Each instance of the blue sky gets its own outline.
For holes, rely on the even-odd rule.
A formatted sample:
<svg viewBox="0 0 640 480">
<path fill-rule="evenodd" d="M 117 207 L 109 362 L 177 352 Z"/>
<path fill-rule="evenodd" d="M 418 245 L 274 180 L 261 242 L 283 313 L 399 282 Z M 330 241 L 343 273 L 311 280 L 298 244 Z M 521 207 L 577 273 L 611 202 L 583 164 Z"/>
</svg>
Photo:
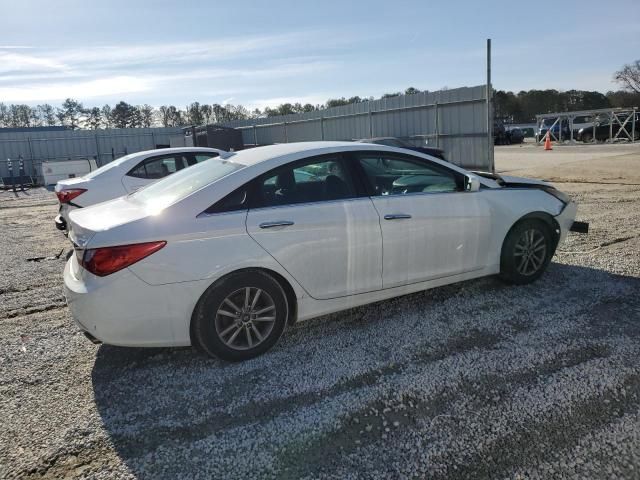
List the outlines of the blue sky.
<svg viewBox="0 0 640 480">
<path fill-rule="evenodd" d="M 375 96 L 412 86 L 426 90 L 482 84 L 485 79 L 485 38 L 493 38 L 493 83 L 496 88 L 516 91 L 537 88 L 609 90 L 618 88 L 611 80 L 613 72 L 623 64 L 640 59 L 640 0 L 495 2 L 487 1 L 354 1 L 250 1 L 131 0 L 63 1 L 0 0 L 2 27 L 0 35 L 0 102 L 37 104 L 47 102 L 55 105 L 72 96 L 91 106 L 123 100 L 135 104 L 172 104 L 182 107 L 195 99 L 203 103 L 240 103 L 253 108 L 290 101 L 321 103 L 334 96 Z"/>
</svg>

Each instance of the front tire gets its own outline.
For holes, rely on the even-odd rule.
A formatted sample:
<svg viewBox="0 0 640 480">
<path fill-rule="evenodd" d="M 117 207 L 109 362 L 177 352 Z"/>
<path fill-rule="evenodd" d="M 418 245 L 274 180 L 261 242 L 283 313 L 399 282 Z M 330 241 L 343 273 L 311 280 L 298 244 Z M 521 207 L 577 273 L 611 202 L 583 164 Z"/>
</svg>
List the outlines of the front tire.
<svg viewBox="0 0 640 480">
<path fill-rule="evenodd" d="M 214 284 L 205 292 L 195 308 L 192 319 L 194 340 L 208 355 L 229 361 L 242 361 L 258 356 L 272 348 L 278 341 L 286 326 L 289 310 L 285 293 L 277 281 L 267 273 L 257 270 L 251 270 L 230 274 Z"/>
<path fill-rule="evenodd" d="M 554 248 L 552 236 L 549 227 L 543 222 L 539 220 L 525 220 L 515 225 L 508 234 L 503 244 L 501 255 L 501 267 L 500 278 L 506 282 L 519 285 L 531 283 L 536 280 L 543 274 L 553 255 Z"/>
</svg>

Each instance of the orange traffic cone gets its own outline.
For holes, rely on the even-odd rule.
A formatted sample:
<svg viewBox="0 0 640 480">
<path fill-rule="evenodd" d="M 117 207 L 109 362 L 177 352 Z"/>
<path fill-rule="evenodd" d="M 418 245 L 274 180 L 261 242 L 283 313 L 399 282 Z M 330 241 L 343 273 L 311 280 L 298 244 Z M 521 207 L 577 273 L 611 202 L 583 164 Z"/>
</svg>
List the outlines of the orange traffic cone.
<svg viewBox="0 0 640 480">
<path fill-rule="evenodd" d="M 544 148 L 544 150 L 552 150 L 551 140 L 550 139 L 550 134 L 548 130 L 545 137 Z"/>
</svg>

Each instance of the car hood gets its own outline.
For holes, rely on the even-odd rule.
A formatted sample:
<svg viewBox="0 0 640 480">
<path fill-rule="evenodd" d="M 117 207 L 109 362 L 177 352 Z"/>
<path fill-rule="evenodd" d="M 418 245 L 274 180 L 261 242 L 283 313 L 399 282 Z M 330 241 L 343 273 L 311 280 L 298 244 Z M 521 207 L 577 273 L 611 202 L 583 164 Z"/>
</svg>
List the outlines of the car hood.
<svg viewBox="0 0 640 480">
<path fill-rule="evenodd" d="M 551 185 L 547 182 L 540 180 L 523 177 L 500 175 L 500 177 L 503 181 L 505 185 L 503 186 L 527 185 L 540 185 L 549 186 Z"/>
<path fill-rule="evenodd" d="M 521 187 L 552 186 L 547 182 L 540 180 L 523 177 L 501 175 L 497 173 L 481 171 L 470 171 L 474 174 L 493 181 L 498 185 L 502 187 L 509 187 L 514 188 Z"/>
</svg>

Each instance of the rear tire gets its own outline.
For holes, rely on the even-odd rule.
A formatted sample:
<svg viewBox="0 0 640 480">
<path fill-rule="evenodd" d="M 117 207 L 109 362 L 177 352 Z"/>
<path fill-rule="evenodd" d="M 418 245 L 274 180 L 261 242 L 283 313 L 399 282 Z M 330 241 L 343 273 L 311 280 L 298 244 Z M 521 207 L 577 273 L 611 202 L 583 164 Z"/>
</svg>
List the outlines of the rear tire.
<svg viewBox="0 0 640 480">
<path fill-rule="evenodd" d="M 265 272 L 258 270 L 250 270 L 230 274 L 214 284 L 203 294 L 194 311 L 192 319 L 194 340 L 208 355 L 229 361 L 244 361 L 262 354 L 270 349 L 276 344 L 286 327 L 289 311 L 285 292 L 276 280 Z"/>
<path fill-rule="evenodd" d="M 508 283 L 521 285 L 531 283 L 539 278 L 544 272 L 550 261 L 554 251 L 554 244 L 550 229 L 543 221 L 532 219 L 522 221 L 514 226 L 507 235 L 503 244 L 501 255 L 501 267 L 500 278 Z"/>
</svg>

